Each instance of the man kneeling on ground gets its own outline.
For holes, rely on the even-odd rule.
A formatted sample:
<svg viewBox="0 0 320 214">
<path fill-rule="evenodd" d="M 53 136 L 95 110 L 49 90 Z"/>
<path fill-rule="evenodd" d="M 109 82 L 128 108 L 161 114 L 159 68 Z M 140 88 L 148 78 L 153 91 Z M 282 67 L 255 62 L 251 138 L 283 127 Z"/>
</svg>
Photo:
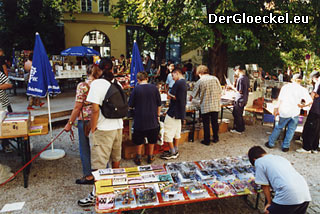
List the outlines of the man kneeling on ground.
<svg viewBox="0 0 320 214">
<path fill-rule="evenodd" d="M 267 203 L 264 211 L 268 214 L 302 214 L 306 213 L 311 197 L 307 183 L 303 177 L 296 171 L 288 160 L 280 156 L 269 154 L 259 146 L 253 146 L 248 152 L 249 159 L 252 165 L 254 165 L 256 170 L 255 177 L 255 182 L 261 185 L 266 198 Z M 272 201 L 270 188 L 276 193 Z"/>
</svg>

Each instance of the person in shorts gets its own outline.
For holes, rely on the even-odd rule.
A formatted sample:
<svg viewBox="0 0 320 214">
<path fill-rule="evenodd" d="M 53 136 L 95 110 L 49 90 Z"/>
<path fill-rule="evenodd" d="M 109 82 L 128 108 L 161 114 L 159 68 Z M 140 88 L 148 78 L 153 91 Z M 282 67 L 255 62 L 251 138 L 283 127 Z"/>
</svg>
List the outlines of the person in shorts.
<svg viewBox="0 0 320 214">
<path fill-rule="evenodd" d="M 178 139 L 180 139 L 181 127 L 182 120 L 185 118 L 186 110 L 187 85 L 182 73 L 181 69 L 176 69 L 172 72 L 172 76 L 175 82 L 171 89 L 168 93 L 168 97 L 170 100 L 169 108 L 166 115 L 164 123 L 164 141 L 169 144 L 170 150 L 163 153 L 161 156 L 162 159 L 175 159 L 179 156 L 178 147 Z"/>
<path fill-rule="evenodd" d="M 102 78 L 94 80 L 91 84 L 89 92 L 86 101 L 92 103 L 91 126 L 91 131 L 89 136 L 90 140 L 91 158 L 91 167 L 93 171 L 99 169 L 105 169 L 110 159 L 112 162 L 112 168 L 119 168 L 120 164 L 121 156 L 122 139 L 123 119 L 113 119 L 105 118 L 102 113 L 99 106 L 102 105 L 103 101 L 108 90 L 114 77 L 112 72 L 113 64 L 110 58 L 102 58 L 99 64 L 99 68 L 103 71 Z M 83 207 L 95 205 L 95 193 L 94 189 L 87 197 L 78 201 L 78 205 Z"/>
<path fill-rule="evenodd" d="M 154 154 L 153 156 L 154 144 L 157 143 L 160 126 L 159 125 L 159 119 L 161 107 L 161 101 L 160 94 L 158 88 L 154 85 L 148 83 L 148 74 L 145 72 L 139 72 L 137 75 L 137 79 L 139 84 L 134 88 L 131 94 L 129 101 L 129 105 L 134 111 L 134 116 L 133 127 L 134 129 L 132 137 L 133 142 L 137 147 L 137 155 L 134 161 L 137 165 L 141 165 L 142 146 L 145 142 L 145 138 L 147 138 L 148 144 L 147 143 L 148 150 L 148 154 L 147 163 L 150 164 L 154 161 Z"/>
</svg>

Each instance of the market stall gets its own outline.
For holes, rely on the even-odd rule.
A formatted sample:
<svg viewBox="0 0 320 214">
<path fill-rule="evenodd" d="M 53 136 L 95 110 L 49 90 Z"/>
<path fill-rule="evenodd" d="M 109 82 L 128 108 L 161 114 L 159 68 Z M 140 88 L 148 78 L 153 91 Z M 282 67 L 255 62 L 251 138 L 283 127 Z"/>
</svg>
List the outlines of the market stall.
<svg viewBox="0 0 320 214">
<path fill-rule="evenodd" d="M 96 196 L 96 212 L 103 213 L 118 212 L 159 207 L 199 202 L 203 201 L 216 200 L 229 197 L 245 196 L 253 194 L 257 194 L 255 208 L 257 208 L 259 198 L 260 186 L 254 183 L 254 169 L 251 165 L 247 156 L 241 156 L 227 158 L 192 162 L 168 163 L 164 165 L 150 165 L 127 168 L 111 169 L 103 169 L 92 172 L 95 178 Z"/>
<path fill-rule="evenodd" d="M 31 117 L 29 112 L 19 112 L 7 113 L 3 111 L 0 112 L 1 118 L 1 129 L 0 138 L 1 140 L 6 139 L 10 140 L 15 142 L 17 146 L 16 146 L 11 142 L 11 146 L 18 152 L 22 159 L 22 167 L 31 160 L 30 137 L 38 135 L 44 135 L 48 134 L 48 118 L 35 118 Z M 23 171 L 24 188 L 28 188 L 28 179 L 30 171 L 31 165 L 30 163 Z"/>
</svg>

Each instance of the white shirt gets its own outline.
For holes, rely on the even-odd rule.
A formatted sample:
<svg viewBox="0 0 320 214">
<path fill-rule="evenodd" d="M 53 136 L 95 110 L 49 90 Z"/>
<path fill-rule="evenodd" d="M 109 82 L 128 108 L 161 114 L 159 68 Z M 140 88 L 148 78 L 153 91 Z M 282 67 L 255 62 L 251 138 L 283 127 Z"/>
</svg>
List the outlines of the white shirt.
<svg viewBox="0 0 320 214">
<path fill-rule="evenodd" d="M 279 113 L 280 117 L 285 118 L 295 117 L 299 115 L 300 113 L 300 109 L 297 104 L 300 104 L 302 99 L 304 99 L 306 103 L 307 104 L 313 101 L 312 100 L 312 99 L 308 92 L 308 90 L 300 85 L 300 84 L 294 82 L 285 85 L 281 88 L 280 93 L 278 99 L 280 104 L 279 105 Z"/>
<path fill-rule="evenodd" d="M 304 178 L 296 171 L 288 160 L 280 156 L 269 154 L 259 158 L 255 161 L 255 166 L 256 170 L 255 175 L 255 183 L 262 185 L 270 185 L 275 192 L 275 197 L 273 198 L 273 202 L 282 205 L 295 205 L 303 203 L 307 201 L 311 201 L 311 198 L 308 186 Z"/>
<path fill-rule="evenodd" d="M 281 72 L 278 76 L 278 80 L 279 82 L 283 82 L 283 74 Z"/>
<path fill-rule="evenodd" d="M 108 90 L 111 84 L 106 80 L 104 79 L 99 79 L 95 80 L 91 83 L 89 92 L 86 101 L 89 102 L 97 104 L 100 106 L 102 105 L 103 101 Z M 108 119 L 103 116 L 100 108 L 99 112 L 99 116 L 97 124 L 97 128 L 98 130 L 109 131 L 113 130 L 122 129 L 123 127 L 123 120 L 121 119 Z"/>
</svg>

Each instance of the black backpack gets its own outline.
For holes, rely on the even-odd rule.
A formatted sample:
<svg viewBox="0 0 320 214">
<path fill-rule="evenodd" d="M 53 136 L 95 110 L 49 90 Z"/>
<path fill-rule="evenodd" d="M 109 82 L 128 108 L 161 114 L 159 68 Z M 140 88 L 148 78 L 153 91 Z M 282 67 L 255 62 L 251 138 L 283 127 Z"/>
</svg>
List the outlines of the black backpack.
<svg viewBox="0 0 320 214">
<path fill-rule="evenodd" d="M 102 104 L 100 107 L 102 113 L 105 118 L 114 119 L 118 119 L 126 117 L 128 113 L 128 108 L 127 97 L 120 85 L 119 86 L 117 82 L 115 79 L 114 83 L 110 82 L 111 84 L 106 94 Z"/>
</svg>

